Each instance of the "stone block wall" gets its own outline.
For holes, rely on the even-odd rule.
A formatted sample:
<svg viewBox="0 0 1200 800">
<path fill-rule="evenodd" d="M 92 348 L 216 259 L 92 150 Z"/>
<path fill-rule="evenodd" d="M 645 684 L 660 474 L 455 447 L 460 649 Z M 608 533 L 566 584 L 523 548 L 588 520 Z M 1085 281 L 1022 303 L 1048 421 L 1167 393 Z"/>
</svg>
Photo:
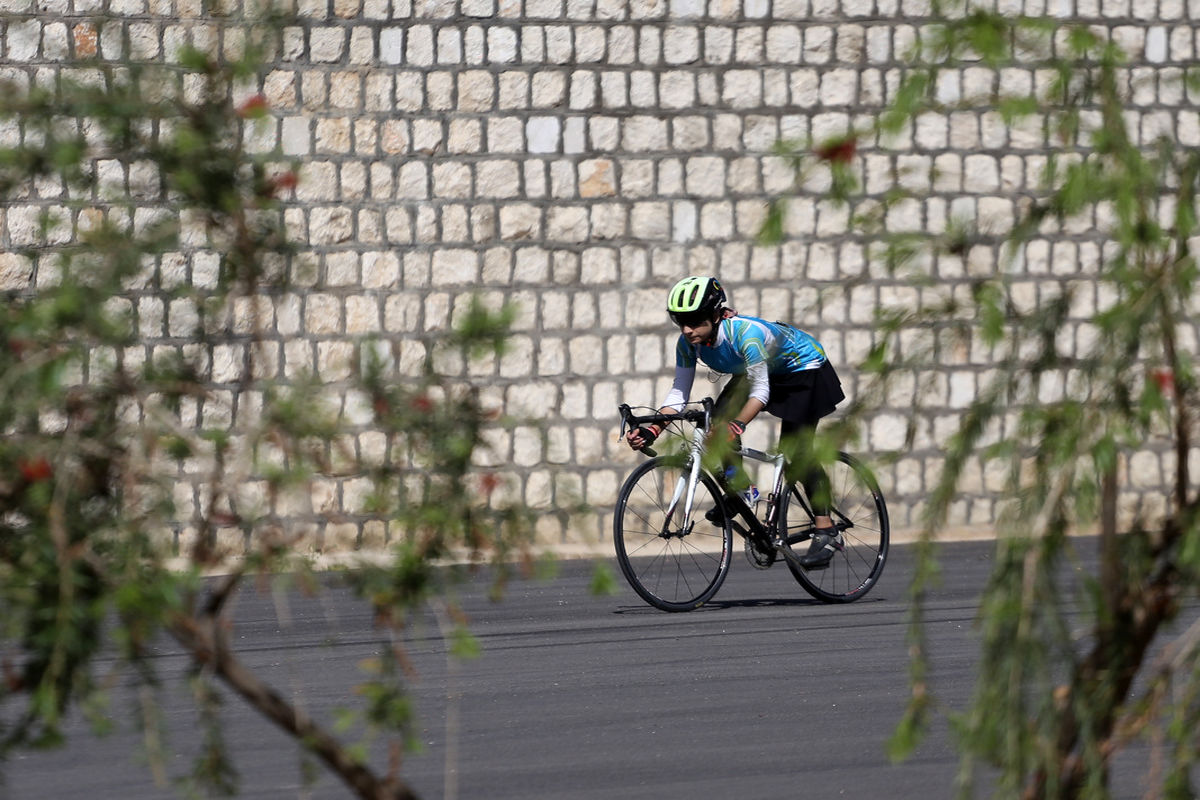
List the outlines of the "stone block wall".
<svg viewBox="0 0 1200 800">
<path fill-rule="evenodd" d="M 907 49 L 920 34 L 929 9 L 923 0 L 296 0 L 280 53 L 258 86 L 270 108 L 269 124 L 246 133 L 249 147 L 301 163 L 300 182 L 287 204 L 286 221 L 299 246 L 294 292 L 265 302 L 274 362 L 284 376 L 311 369 L 328 381 L 344 381 L 364 336 L 389 340 L 400 374 L 418 364 L 421 337 L 446 330 L 474 292 L 493 305 L 512 300 L 520 309 L 509 355 L 463 368 L 505 410 L 532 423 L 495 432 L 492 462 L 516 476 L 520 497 L 540 511 L 539 536 L 544 543 L 602 542 L 616 490 L 637 457 L 616 441 L 618 403 L 655 404 L 666 394 L 674 336 L 663 309 L 666 289 L 686 273 L 719 274 L 739 312 L 792 321 L 824 342 L 851 396 L 862 389 L 854 367 L 875 341 L 875 309 L 920 304 L 931 289 L 908 285 L 866 260 L 866 242 L 846 232 L 850 211 L 827 201 L 819 181 L 803 187 L 788 217 L 787 244 L 773 249 L 752 245 L 769 198 L 790 188 L 794 176 L 772 149 L 778 139 L 820 140 L 870 118 L 895 91 Z M 854 161 L 869 197 L 899 180 L 924 192 L 924 201 L 897 207 L 887 221 L 891 230 L 941 229 L 952 216 L 967 216 L 996 231 L 1012 220 L 1019 198 L 1035 190 L 1046 144 L 1035 125 L 1009 129 L 997 114 L 949 111 L 924 118 L 895 147 L 863 142 Z M 0 0 L 0 78 L 22 86 L 52 81 L 72 56 L 170 61 L 182 42 L 234 53 L 240 46 L 239 29 L 216 20 L 202 0 Z M 1130 124 L 1148 141 L 1165 132 L 1187 147 L 1200 145 L 1198 98 L 1179 81 L 1200 50 L 1200 0 L 997 0 L 1001 9 L 1090 23 L 1129 49 Z M 990 353 L 975 345 L 944 348 L 926 374 L 910 376 L 863 425 L 862 452 L 902 452 L 879 470 L 896 528 L 912 526 L 942 462 L 942 444 L 989 370 Z M 1031 304 L 1069 284 L 1079 286 L 1077 328 L 1062 335 L 1083 345 L 1089 316 L 1103 299 L 1090 281 L 1103 244 L 1086 224 L 1036 241 L 1024 254 L 1021 288 Z M 177 280 L 212 280 L 212 255 L 199 249 L 163 257 L 155 280 L 132 292 L 147 353 L 189 322 L 162 288 Z M 17 290 L 38 280 L 36 265 L 12 254 L 37 240 L 37 215 L 66 205 L 53 185 L 0 209 L 0 290 Z M 996 84 L 1033 91 L 1043 77 L 1034 67 L 993 73 L 980 65 L 944 74 L 938 93 L 948 102 Z M 983 526 L 994 520 L 1000 475 L 973 467 L 951 522 Z M 1126 501 L 1154 500 L 1172 468 L 1169 452 L 1138 454 Z M 339 518 L 337 540 L 347 545 L 378 540 L 370 520 L 338 516 L 346 486 L 313 503 L 317 520 Z M 111 159 L 98 164 L 107 184 L 153 206 L 159 202 L 138 167 Z M 1000 257 L 994 248 L 974 248 L 967 258 L 937 264 L 938 288 L 966 287 L 973 269 Z M 213 352 L 213 383 L 229 379 L 236 352 Z M 922 404 L 912 445 L 903 439 L 920 385 Z M 767 445 L 773 425 L 755 423 L 749 443 Z M 0 125 L 0 142 L 19 141 L 21 124 Z M 118 17 L 99 32 L 90 20 L 101 11 Z M 564 509 L 581 499 L 597 510 L 570 514 Z"/>
</svg>

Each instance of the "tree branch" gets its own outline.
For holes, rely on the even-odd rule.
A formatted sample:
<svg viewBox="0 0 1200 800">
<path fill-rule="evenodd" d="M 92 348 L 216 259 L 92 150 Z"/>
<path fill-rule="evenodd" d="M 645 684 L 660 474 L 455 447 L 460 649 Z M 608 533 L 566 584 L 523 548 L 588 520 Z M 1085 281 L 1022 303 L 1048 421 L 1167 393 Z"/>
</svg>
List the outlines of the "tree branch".
<svg viewBox="0 0 1200 800">
<path fill-rule="evenodd" d="M 253 707 L 317 756 L 363 800 L 418 800 L 417 795 L 405 784 L 396 778 L 380 779 L 366 766 L 350 755 L 340 742 L 305 713 L 288 701 L 239 660 L 229 646 L 228 635 L 223 629 L 221 619 L 214 616 L 204 616 L 200 618 L 178 617 L 170 622 L 168 629 L 180 644 L 199 662 L 208 664 L 226 685 Z"/>
</svg>

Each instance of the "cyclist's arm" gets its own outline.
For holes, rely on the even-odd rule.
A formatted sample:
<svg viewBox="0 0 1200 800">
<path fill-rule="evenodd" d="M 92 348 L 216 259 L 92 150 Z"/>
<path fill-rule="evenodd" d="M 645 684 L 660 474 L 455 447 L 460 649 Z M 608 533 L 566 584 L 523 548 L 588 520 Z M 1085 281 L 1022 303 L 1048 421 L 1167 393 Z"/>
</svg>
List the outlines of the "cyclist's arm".
<svg viewBox="0 0 1200 800">
<path fill-rule="evenodd" d="M 674 381 L 671 389 L 659 409 L 659 413 L 666 414 L 677 414 L 684 406 L 688 402 L 696 371 L 694 366 L 686 366 L 676 365 Z M 656 434 L 661 433 L 663 426 L 657 425 L 650 425 Z"/>
<path fill-rule="evenodd" d="M 742 408 L 733 418 L 744 426 L 749 424 L 759 413 L 765 406 L 763 402 L 753 397 L 751 397 Z"/>
</svg>

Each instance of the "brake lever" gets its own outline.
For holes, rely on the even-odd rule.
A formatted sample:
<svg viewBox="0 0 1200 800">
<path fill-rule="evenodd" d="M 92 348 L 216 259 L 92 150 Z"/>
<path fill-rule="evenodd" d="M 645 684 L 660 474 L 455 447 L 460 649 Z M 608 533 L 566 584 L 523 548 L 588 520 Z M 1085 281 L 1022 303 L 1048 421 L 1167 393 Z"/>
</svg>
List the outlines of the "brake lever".
<svg viewBox="0 0 1200 800">
<path fill-rule="evenodd" d="M 624 440 L 628 424 L 628 418 L 632 409 L 626 404 L 620 404 L 618 408 L 622 420 L 619 434 L 619 438 Z M 656 457 L 658 453 L 649 447 L 643 447 L 641 451 L 649 457 Z"/>
</svg>

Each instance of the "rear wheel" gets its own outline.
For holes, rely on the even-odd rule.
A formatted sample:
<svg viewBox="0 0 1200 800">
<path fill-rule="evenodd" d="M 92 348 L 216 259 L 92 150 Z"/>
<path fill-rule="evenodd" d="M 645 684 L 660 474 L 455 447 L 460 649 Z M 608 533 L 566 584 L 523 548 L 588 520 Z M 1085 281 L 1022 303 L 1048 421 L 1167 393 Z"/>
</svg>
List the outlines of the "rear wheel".
<svg viewBox="0 0 1200 800">
<path fill-rule="evenodd" d="M 885 501 L 874 477 L 866 466 L 843 452 L 835 463 L 825 466 L 832 492 L 831 518 L 842 536 L 842 545 L 826 568 L 806 569 L 798 561 L 808 550 L 815 520 L 811 505 L 800 482 L 791 486 L 782 510 L 780 524 L 784 542 L 783 553 L 793 576 L 810 595 L 826 602 L 841 603 L 859 600 L 874 586 L 883 571 L 889 548 L 889 524 Z"/>
<path fill-rule="evenodd" d="M 690 474 L 676 460 L 659 457 L 640 464 L 628 477 L 619 494 L 614 517 L 614 542 L 618 563 L 630 586 L 649 604 L 666 611 L 686 611 L 698 607 L 715 595 L 729 571 L 733 534 L 726 522 L 720 492 L 715 481 L 703 472 L 697 484 L 690 516 L 684 519 L 684 498 L 671 504 L 681 480 L 685 486 Z"/>
</svg>

